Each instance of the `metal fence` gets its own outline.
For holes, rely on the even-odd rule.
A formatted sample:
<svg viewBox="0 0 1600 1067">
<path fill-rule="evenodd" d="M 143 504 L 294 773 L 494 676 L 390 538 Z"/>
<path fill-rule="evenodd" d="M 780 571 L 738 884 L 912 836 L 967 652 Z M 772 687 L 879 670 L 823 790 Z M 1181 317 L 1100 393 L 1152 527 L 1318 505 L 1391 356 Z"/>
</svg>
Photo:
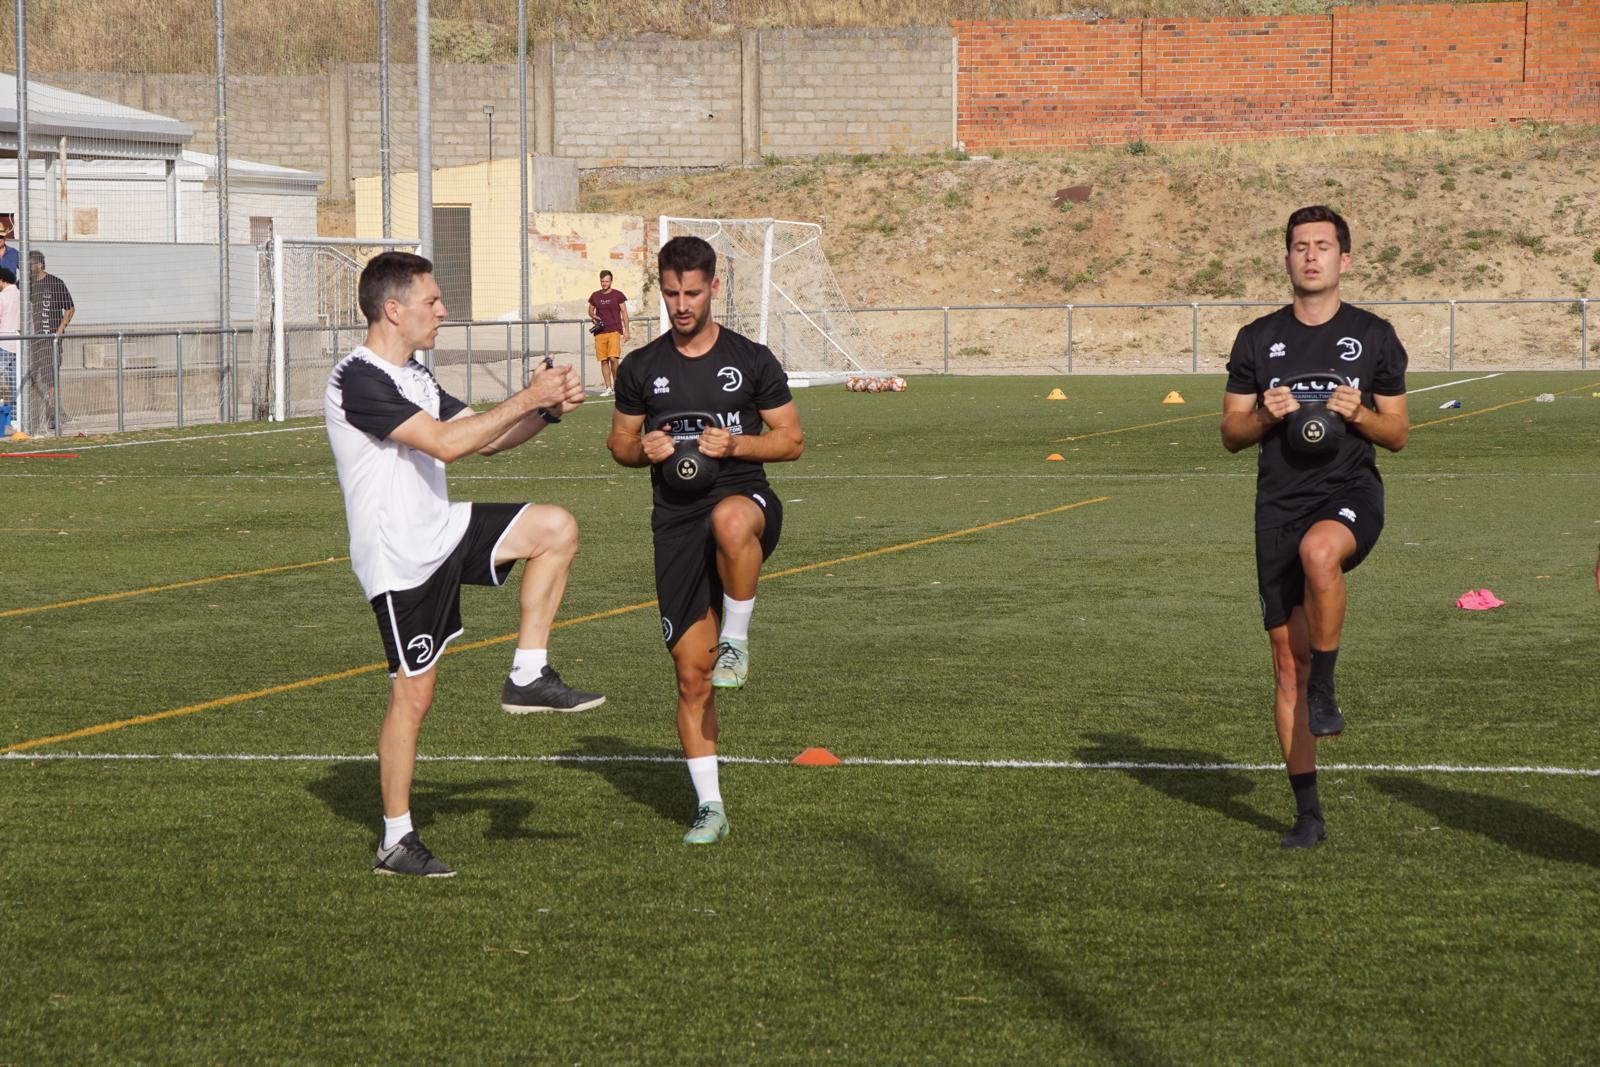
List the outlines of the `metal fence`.
<svg viewBox="0 0 1600 1067">
<path fill-rule="evenodd" d="M 1253 310 L 1281 304 L 1240 301 L 1192 302 L 904 306 L 855 308 L 894 370 L 913 373 L 1200 373 L 1222 371 L 1235 332 Z M 267 418 L 272 387 L 269 343 L 249 328 L 179 327 L 166 329 L 87 332 L 0 338 L 0 350 L 28 345 L 33 363 L 20 385 L 33 399 L 33 431 L 46 434 L 103 433 Z M 1589 297 L 1362 301 L 1393 318 L 1415 369 L 1587 369 L 1600 344 L 1590 341 Z M 600 378 L 586 318 L 446 322 L 427 360 L 446 390 L 470 403 L 495 402 L 510 395 L 545 356 L 577 366 L 586 387 L 597 388 Z M 334 364 L 364 337 L 365 326 L 286 327 L 285 410 L 290 417 L 319 416 L 327 377 Z M 655 336 L 655 317 L 640 315 L 632 348 Z M 15 398 L 14 386 L 0 378 L 0 403 Z"/>
<path fill-rule="evenodd" d="M 1282 301 L 1176 301 L 1172 302 L 1072 303 L 1021 305 L 919 305 L 855 308 L 893 369 L 903 372 L 948 373 L 1200 372 L 1224 369 L 1236 331 L 1249 319 L 1240 310 L 1281 307 Z M 1452 370 L 1462 366 L 1502 369 L 1586 369 L 1592 358 L 1600 358 L 1600 343 L 1590 342 L 1588 296 L 1535 298 L 1445 298 L 1419 301 L 1359 300 L 1360 307 L 1378 309 L 1394 321 L 1415 370 Z M 1475 312 L 1493 308 L 1500 312 L 1488 320 Z"/>
</svg>

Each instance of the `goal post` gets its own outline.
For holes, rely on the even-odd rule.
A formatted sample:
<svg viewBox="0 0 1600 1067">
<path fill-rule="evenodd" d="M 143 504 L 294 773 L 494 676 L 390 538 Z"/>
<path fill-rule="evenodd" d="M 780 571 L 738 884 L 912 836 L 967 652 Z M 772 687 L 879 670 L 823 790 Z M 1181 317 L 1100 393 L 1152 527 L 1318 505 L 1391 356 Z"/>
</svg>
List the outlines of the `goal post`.
<svg viewBox="0 0 1600 1067">
<path fill-rule="evenodd" d="M 279 422 L 296 415 L 297 397 L 308 414 L 320 411 L 321 379 L 314 376 L 310 386 L 297 390 L 297 370 L 329 371 L 342 355 L 344 335 L 366 327 L 358 301 L 359 276 L 368 261 L 381 252 L 392 250 L 416 251 L 420 244 L 416 238 L 304 237 L 275 235 L 258 250 L 258 274 L 263 300 L 258 301 L 257 336 L 271 323 L 267 389 L 270 399 L 268 418 Z"/>
<path fill-rule="evenodd" d="M 845 299 L 822 247 L 822 228 L 819 224 L 775 219 L 712 219 L 660 216 L 658 232 L 660 246 L 675 236 L 692 235 L 706 239 L 717 252 L 719 291 L 713 310 L 719 321 L 771 348 L 791 378 L 801 383 L 841 382 L 850 374 L 887 372 L 886 363 Z M 659 302 L 660 330 L 665 333 L 671 327 L 663 299 Z"/>
</svg>

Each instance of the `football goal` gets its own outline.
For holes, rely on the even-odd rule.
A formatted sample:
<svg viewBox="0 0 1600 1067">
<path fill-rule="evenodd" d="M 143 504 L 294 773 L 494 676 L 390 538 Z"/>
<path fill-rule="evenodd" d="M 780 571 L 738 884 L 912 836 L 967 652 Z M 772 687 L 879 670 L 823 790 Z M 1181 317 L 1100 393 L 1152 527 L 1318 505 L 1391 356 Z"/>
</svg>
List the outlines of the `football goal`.
<svg viewBox="0 0 1600 1067">
<path fill-rule="evenodd" d="M 661 244 L 679 235 L 696 235 L 708 241 L 718 253 L 717 273 L 720 285 L 714 309 L 717 321 L 771 348 L 794 382 L 843 382 L 850 374 L 886 372 L 886 364 L 845 300 L 822 247 L 822 229 L 818 224 L 770 219 L 702 219 L 662 216 L 658 230 Z M 659 308 L 661 332 L 670 328 L 664 302 Z"/>
<path fill-rule="evenodd" d="M 325 382 L 332 368 L 364 335 L 366 324 L 358 303 L 358 284 L 362 269 L 371 258 L 386 250 L 416 251 L 420 242 L 414 238 L 379 239 L 375 238 L 288 237 L 275 235 L 258 250 L 258 283 L 261 299 L 257 300 L 256 338 L 268 339 L 266 414 L 277 422 L 297 415 L 320 414 Z"/>
</svg>

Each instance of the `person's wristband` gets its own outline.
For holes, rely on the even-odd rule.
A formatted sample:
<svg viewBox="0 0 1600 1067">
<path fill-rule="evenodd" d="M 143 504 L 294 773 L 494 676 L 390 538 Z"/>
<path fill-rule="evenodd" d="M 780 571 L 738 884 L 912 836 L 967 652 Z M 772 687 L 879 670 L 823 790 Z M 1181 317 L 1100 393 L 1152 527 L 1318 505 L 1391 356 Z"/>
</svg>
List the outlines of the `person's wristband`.
<svg viewBox="0 0 1600 1067">
<path fill-rule="evenodd" d="M 550 410 L 543 407 L 535 408 L 535 412 L 546 424 L 553 424 L 561 422 L 561 418 Z"/>
</svg>

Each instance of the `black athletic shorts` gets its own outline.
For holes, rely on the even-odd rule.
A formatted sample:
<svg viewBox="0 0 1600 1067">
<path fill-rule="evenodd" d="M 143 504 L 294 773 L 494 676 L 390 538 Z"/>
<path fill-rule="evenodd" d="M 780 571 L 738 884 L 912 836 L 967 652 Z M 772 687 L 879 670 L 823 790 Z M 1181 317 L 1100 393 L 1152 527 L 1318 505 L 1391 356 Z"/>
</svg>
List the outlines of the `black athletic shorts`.
<svg viewBox="0 0 1600 1067">
<path fill-rule="evenodd" d="M 403 667 L 408 678 L 431 670 L 449 642 L 464 632 L 460 612 L 460 589 L 463 584 L 500 586 L 509 575 L 516 560 L 493 566 L 494 554 L 505 534 L 529 505 L 521 504 L 472 503 L 468 527 L 457 546 L 426 581 L 413 588 L 383 593 L 371 599 L 392 676 Z"/>
<path fill-rule="evenodd" d="M 654 533 L 656 586 L 663 636 L 668 650 L 672 649 L 683 632 L 704 617 L 708 607 L 721 614 L 723 589 L 716 565 L 716 545 L 711 523 L 712 509 L 722 498 L 661 523 Z M 750 498 L 764 511 L 766 520 L 761 542 L 763 560 L 769 558 L 779 543 L 783 518 L 782 502 L 769 485 L 730 494 Z"/>
<path fill-rule="evenodd" d="M 1260 601 L 1264 627 L 1269 630 L 1287 623 L 1294 608 L 1303 605 L 1305 597 L 1305 575 L 1299 554 L 1301 541 L 1308 530 L 1318 521 L 1331 520 L 1345 524 L 1355 536 L 1357 550 L 1343 563 L 1342 570 L 1349 573 L 1364 560 L 1378 541 L 1384 522 L 1382 496 L 1362 491 L 1336 494 L 1294 523 L 1256 531 L 1256 556 Z"/>
</svg>

